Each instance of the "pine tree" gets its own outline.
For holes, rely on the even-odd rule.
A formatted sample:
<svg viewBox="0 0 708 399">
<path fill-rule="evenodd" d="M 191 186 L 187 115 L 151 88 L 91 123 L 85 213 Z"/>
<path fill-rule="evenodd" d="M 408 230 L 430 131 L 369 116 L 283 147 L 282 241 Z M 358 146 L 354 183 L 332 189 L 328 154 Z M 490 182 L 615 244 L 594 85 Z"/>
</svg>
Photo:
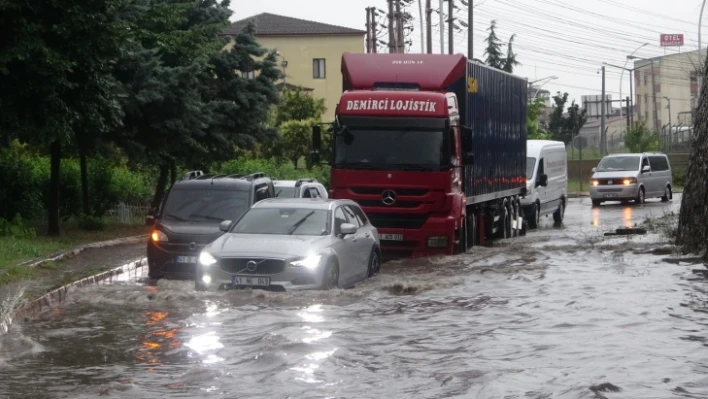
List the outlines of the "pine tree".
<svg viewBox="0 0 708 399">
<path fill-rule="evenodd" d="M 490 26 L 487 30 L 489 34 L 486 40 L 487 46 L 485 50 L 485 56 L 486 54 L 485 63 L 489 66 L 498 69 L 502 69 L 505 61 L 503 55 L 501 51 L 502 43 L 496 34 L 496 20 L 492 20 Z"/>
</svg>

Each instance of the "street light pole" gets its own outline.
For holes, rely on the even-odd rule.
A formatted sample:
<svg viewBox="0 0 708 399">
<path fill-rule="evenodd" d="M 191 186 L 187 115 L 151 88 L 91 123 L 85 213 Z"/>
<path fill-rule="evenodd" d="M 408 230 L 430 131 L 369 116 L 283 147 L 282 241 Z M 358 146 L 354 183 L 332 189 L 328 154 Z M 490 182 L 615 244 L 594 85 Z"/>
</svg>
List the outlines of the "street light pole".
<svg viewBox="0 0 708 399">
<path fill-rule="evenodd" d="M 552 80 L 558 79 L 558 77 L 556 76 L 551 76 L 545 79 L 540 79 L 543 80 L 545 80 L 545 82 L 539 86 L 539 87 L 536 91 L 533 97 L 534 99 L 538 97 L 537 96 L 542 87 L 546 84 Z M 536 82 L 541 81 L 539 80 Z M 534 82 L 532 82 L 532 83 L 536 83 Z"/>
<path fill-rule="evenodd" d="M 626 66 L 629 61 L 629 58 L 627 58 L 623 67 L 622 70 L 620 77 L 619 98 L 622 99 L 622 90 L 623 74 L 626 69 Z M 636 49 L 629 55 L 633 57 L 635 53 L 644 47 L 650 44 L 648 43 L 644 43 Z M 620 105 L 620 117 L 622 117 L 622 108 Z M 630 112 L 629 108 L 629 104 L 627 104 L 628 108 L 627 110 L 628 114 Z M 630 91 L 630 96 L 632 95 L 631 92 L 631 88 Z M 634 99 L 632 96 L 632 101 L 633 103 Z M 630 88 L 632 82 L 630 81 Z M 631 79 L 631 73 L 630 75 L 630 79 Z"/>
<path fill-rule="evenodd" d="M 605 130 L 606 120 L 606 107 L 607 103 L 606 101 L 605 78 L 605 66 L 602 66 L 602 85 L 601 96 L 602 102 L 601 107 L 601 142 L 600 146 L 602 156 L 606 156 L 606 134 Z"/>
</svg>

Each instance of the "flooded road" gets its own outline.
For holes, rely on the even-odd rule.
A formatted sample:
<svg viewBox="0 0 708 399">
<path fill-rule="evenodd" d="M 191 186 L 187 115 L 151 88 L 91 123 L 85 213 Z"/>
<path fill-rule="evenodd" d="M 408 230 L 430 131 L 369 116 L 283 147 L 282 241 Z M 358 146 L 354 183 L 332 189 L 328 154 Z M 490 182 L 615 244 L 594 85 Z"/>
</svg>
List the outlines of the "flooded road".
<svg viewBox="0 0 708 399">
<path fill-rule="evenodd" d="M 0 340 L 0 398 L 195 398 L 200 397 L 257 398 L 705 398 L 708 394 L 708 357 L 706 353 L 706 280 L 693 276 L 689 265 L 663 262 L 661 256 L 640 253 L 666 244 L 661 234 L 631 237 L 602 237 L 603 232 L 678 210 L 681 198 L 677 195 L 671 205 L 652 202 L 640 207 L 608 205 L 592 209 L 589 199 L 571 200 L 563 227 L 553 228 L 549 220 L 523 238 L 476 249 L 470 255 L 385 263 L 381 275 L 350 290 L 300 293 L 271 293 L 256 291 L 197 293 L 190 282 L 162 281 L 150 288 L 140 279 L 119 284 L 87 287 L 73 291 L 67 304 L 21 326 L 14 326 L 12 333 Z"/>
</svg>

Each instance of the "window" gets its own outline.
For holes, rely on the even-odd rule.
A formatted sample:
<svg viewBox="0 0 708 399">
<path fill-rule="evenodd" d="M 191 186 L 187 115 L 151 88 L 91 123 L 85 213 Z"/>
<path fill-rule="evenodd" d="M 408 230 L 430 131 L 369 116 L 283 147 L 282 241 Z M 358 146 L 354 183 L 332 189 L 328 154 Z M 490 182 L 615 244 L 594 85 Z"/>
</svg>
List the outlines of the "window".
<svg viewBox="0 0 708 399">
<path fill-rule="evenodd" d="M 341 225 L 345 223 L 348 223 L 348 220 L 345 215 L 341 206 L 336 209 L 336 210 L 334 214 L 335 224 L 335 235 L 337 235 L 341 234 Z"/>
<path fill-rule="evenodd" d="M 648 97 L 645 93 L 644 98 L 644 102 L 646 105 L 648 101 Z"/>
<path fill-rule="evenodd" d="M 356 216 L 358 221 L 361 226 L 364 226 L 368 224 L 368 219 L 362 209 L 357 206 L 349 206 Z"/>
<path fill-rule="evenodd" d="M 255 190 L 255 199 L 254 203 L 269 198 L 269 192 L 268 187 L 265 183 L 261 185 L 257 186 Z"/>
<path fill-rule="evenodd" d="M 313 78 L 316 79 L 325 79 L 326 77 L 326 64 L 325 59 L 321 58 L 316 58 L 314 59 L 313 60 Z"/>
<path fill-rule="evenodd" d="M 349 206 L 342 206 L 346 215 L 350 222 L 351 223 L 358 227 L 362 226 L 361 225 L 358 220 L 356 216 L 353 212 Z"/>
<path fill-rule="evenodd" d="M 662 156 L 650 156 L 649 159 L 651 165 L 652 171 L 665 171 L 669 170 L 669 166 L 666 157 Z"/>
<path fill-rule="evenodd" d="M 295 187 L 279 186 L 280 187 L 276 187 L 275 193 L 275 197 L 291 197 L 289 198 L 295 197 L 296 191 Z"/>
<path fill-rule="evenodd" d="M 303 193 L 303 198 L 320 198 L 320 197 L 319 193 L 316 188 L 312 187 L 309 187 L 308 189 L 307 187 Z"/>
<path fill-rule="evenodd" d="M 644 85 L 647 85 L 648 83 L 648 74 L 646 73 L 644 73 Z"/>
<path fill-rule="evenodd" d="M 237 223 L 231 232 L 241 234 L 261 234 L 284 235 L 300 235 L 319 236 L 328 234 L 329 230 L 328 225 L 328 220 L 329 212 L 325 210 L 297 209 L 296 208 L 251 208 Z"/>
<path fill-rule="evenodd" d="M 179 188 L 171 190 L 166 201 L 163 214 L 164 220 L 169 221 L 210 223 L 219 222 L 226 220 L 236 220 L 249 209 L 249 191 L 217 190 L 200 187 L 201 188 Z"/>
<path fill-rule="evenodd" d="M 637 171 L 639 163 L 639 156 L 630 156 L 607 156 L 603 158 L 597 166 L 596 171 L 601 172 L 631 171 Z"/>
<path fill-rule="evenodd" d="M 531 157 L 527 157 L 527 164 L 526 175 L 527 179 L 531 180 L 533 177 L 533 172 L 535 167 L 536 159 L 537 158 Z"/>
<path fill-rule="evenodd" d="M 255 75 L 254 71 L 246 71 L 248 72 L 243 72 L 243 75 L 242 75 L 245 79 L 249 79 L 250 80 L 255 79 Z"/>
</svg>

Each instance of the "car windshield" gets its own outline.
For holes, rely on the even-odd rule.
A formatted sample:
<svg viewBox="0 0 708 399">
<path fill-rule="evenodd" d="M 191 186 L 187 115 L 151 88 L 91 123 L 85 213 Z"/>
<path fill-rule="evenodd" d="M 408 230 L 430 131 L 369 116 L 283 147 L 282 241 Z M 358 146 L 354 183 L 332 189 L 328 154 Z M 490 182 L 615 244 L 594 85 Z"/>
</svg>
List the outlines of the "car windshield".
<svg viewBox="0 0 708 399">
<path fill-rule="evenodd" d="M 639 169 L 640 157 L 638 156 L 609 156 L 611 157 L 606 157 L 601 160 L 596 169 L 597 172 L 628 171 L 636 171 Z"/>
<path fill-rule="evenodd" d="M 450 166 L 451 158 L 448 140 L 442 130 L 396 130 L 369 128 L 365 129 L 355 128 L 348 128 L 343 132 L 337 135 L 335 142 L 335 165 L 341 168 L 360 169 L 438 170 Z"/>
<path fill-rule="evenodd" d="M 177 189 L 170 190 L 163 212 L 163 220 L 170 221 L 216 223 L 226 220 L 238 220 L 249 207 L 249 191 L 201 189 Z"/>
<path fill-rule="evenodd" d="M 291 198 L 295 197 L 296 189 L 295 187 L 280 186 L 276 186 L 275 191 L 276 197 Z"/>
<path fill-rule="evenodd" d="M 529 181 L 533 178 L 533 174 L 536 161 L 536 158 L 531 157 L 527 157 L 527 161 L 526 176 Z"/>
<path fill-rule="evenodd" d="M 231 232 L 239 234 L 263 234 L 278 235 L 319 236 L 329 234 L 328 210 L 319 210 L 295 208 L 256 208 L 248 211 L 236 224 Z"/>
</svg>

